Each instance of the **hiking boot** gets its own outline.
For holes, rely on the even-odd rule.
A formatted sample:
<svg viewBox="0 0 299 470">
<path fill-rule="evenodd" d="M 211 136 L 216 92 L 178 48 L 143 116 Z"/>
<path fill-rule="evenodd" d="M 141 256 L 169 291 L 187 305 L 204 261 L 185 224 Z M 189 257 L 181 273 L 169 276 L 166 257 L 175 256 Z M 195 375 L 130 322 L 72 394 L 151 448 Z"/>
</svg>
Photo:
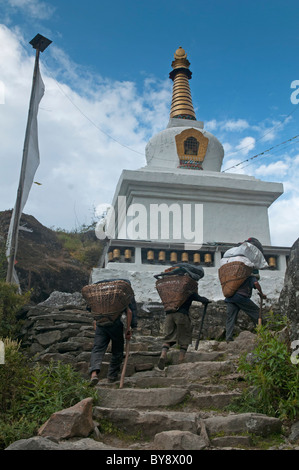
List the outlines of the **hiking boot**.
<svg viewBox="0 0 299 470">
<path fill-rule="evenodd" d="M 165 366 L 165 359 L 164 357 L 160 357 L 158 362 L 157 366 L 160 370 L 164 370 Z"/>
<path fill-rule="evenodd" d="M 99 379 L 97 376 L 95 376 L 91 378 L 89 384 L 90 386 L 94 386 L 98 383 Z"/>
<path fill-rule="evenodd" d="M 118 376 L 114 376 L 116 377 L 108 377 L 107 379 L 109 383 L 113 383 L 117 381 L 118 380 Z"/>
</svg>

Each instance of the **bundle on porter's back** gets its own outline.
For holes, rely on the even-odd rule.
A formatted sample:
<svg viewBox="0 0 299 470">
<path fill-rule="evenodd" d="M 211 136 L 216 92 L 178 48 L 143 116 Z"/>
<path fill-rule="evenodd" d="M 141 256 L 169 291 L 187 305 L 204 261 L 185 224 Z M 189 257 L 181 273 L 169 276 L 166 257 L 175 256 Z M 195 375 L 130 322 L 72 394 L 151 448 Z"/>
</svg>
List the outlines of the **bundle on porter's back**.
<svg viewBox="0 0 299 470">
<path fill-rule="evenodd" d="M 224 296 L 227 297 L 231 297 L 238 289 L 248 277 L 252 274 L 254 270 L 263 269 L 269 266 L 264 258 L 262 246 L 259 241 L 253 238 L 249 238 L 248 240 L 226 251 L 223 256 L 220 263 L 220 267 L 218 271 L 219 278 Z"/>
<path fill-rule="evenodd" d="M 179 263 L 159 274 L 154 276 L 157 280 L 156 283 L 156 287 L 164 307 L 166 313 L 176 312 L 189 297 L 192 293 L 196 293 L 198 290 L 198 280 L 204 276 L 204 272 L 202 267 L 193 266 L 187 263 Z"/>
<path fill-rule="evenodd" d="M 99 321 L 104 321 L 104 319 L 113 321 L 120 316 L 132 300 L 134 293 L 129 281 L 124 279 L 113 279 L 109 280 L 105 280 L 92 284 L 84 286 L 82 290 L 82 294 L 94 317 Z"/>
</svg>

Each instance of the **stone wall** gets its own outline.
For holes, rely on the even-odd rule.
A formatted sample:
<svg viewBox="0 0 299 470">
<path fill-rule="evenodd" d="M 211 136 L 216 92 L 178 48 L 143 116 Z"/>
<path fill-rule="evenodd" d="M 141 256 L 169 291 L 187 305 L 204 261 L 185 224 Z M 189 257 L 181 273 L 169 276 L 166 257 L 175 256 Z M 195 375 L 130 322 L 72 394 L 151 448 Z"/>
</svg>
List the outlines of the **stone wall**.
<svg viewBox="0 0 299 470">
<path fill-rule="evenodd" d="M 84 375 L 88 374 L 90 355 L 93 345 L 94 332 L 92 315 L 86 310 L 86 305 L 80 293 L 70 294 L 54 292 L 46 301 L 30 308 L 25 312 L 23 328 L 21 333 L 22 345 L 30 356 L 42 363 L 47 363 L 52 360 L 71 364 Z M 132 344 L 136 341 L 142 341 L 142 336 L 149 336 L 158 337 L 162 340 L 165 315 L 162 305 L 156 301 L 146 303 L 138 303 L 138 327 L 133 336 Z M 223 301 L 209 303 L 203 325 L 201 339 L 211 339 L 222 340 L 225 336 L 226 307 Z M 194 304 L 190 310 L 193 326 L 193 338 L 196 342 L 202 319 L 203 309 L 202 304 Z M 244 330 L 253 331 L 254 325 L 245 314 L 240 312 L 235 332 L 237 334 Z"/>
</svg>

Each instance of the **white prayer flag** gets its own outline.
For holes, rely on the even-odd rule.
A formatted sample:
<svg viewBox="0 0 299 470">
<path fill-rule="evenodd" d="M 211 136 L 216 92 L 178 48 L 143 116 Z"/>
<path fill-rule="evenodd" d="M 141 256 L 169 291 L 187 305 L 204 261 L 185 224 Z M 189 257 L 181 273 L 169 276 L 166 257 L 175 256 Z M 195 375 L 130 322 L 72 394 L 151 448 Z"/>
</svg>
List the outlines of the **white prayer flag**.
<svg viewBox="0 0 299 470">
<path fill-rule="evenodd" d="M 15 226 L 18 231 L 22 212 L 28 198 L 31 187 L 33 183 L 35 174 L 40 162 L 40 159 L 38 143 L 38 128 L 37 117 L 39 104 L 44 94 L 45 88 L 40 72 L 38 62 L 36 64 L 36 76 L 33 85 L 31 95 L 26 131 L 24 144 L 22 164 L 19 183 L 17 200 L 12 214 L 7 239 L 6 254 L 8 261 L 12 255 L 13 230 Z M 13 266 L 13 281 L 18 284 L 19 284 L 17 276 Z"/>
</svg>

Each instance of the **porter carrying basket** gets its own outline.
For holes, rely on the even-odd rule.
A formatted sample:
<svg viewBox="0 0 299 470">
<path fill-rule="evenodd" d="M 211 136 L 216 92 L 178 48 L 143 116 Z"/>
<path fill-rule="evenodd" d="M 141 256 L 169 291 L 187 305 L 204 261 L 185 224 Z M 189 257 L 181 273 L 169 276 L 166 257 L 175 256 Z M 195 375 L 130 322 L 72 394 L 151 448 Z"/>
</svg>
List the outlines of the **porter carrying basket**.
<svg viewBox="0 0 299 470">
<path fill-rule="evenodd" d="M 82 290 L 82 294 L 87 303 L 88 306 L 91 310 L 91 312 L 98 321 L 113 321 L 121 315 L 122 313 L 128 306 L 134 296 L 133 290 L 129 282 L 125 280 L 105 280 L 94 284 L 84 286 Z"/>
<path fill-rule="evenodd" d="M 181 306 L 189 297 L 193 293 L 197 292 L 198 288 L 198 283 L 188 275 L 184 274 L 185 275 L 174 275 L 164 276 L 156 281 L 156 288 L 158 292 L 164 307 L 166 313 L 171 313 L 177 311 Z"/>
<path fill-rule="evenodd" d="M 225 264 L 220 267 L 218 271 L 219 279 L 221 284 L 223 295 L 226 297 L 230 297 L 234 295 L 238 289 L 245 281 L 251 274 L 253 268 L 239 261 L 233 261 Z"/>
</svg>

